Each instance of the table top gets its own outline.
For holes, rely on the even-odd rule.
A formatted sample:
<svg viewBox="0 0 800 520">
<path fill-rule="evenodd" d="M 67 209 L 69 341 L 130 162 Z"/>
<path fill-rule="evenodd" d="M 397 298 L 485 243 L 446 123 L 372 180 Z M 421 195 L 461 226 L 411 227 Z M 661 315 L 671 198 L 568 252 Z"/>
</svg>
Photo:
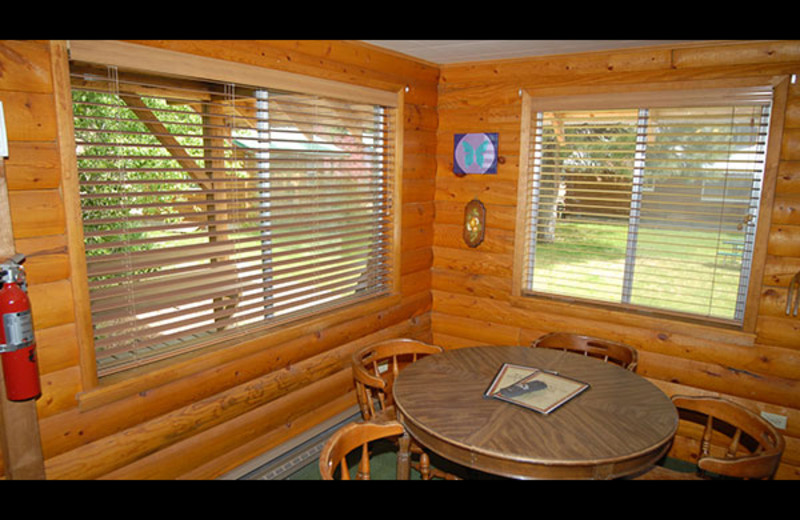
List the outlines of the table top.
<svg viewBox="0 0 800 520">
<path fill-rule="evenodd" d="M 516 346 L 490 346 L 453 349 L 418 360 L 400 373 L 394 384 L 393 395 L 398 418 L 417 442 L 446 458 L 465 466 L 498 475 L 516 478 L 545 478 L 596 479 L 615 478 L 635 473 L 657 462 L 668 450 L 678 426 L 677 411 L 669 398 L 659 389 L 641 376 L 612 364 L 577 354 L 557 350 Z M 590 388 L 548 414 L 543 414 L 511 403 L 483 397 L 503 363 L 510 363 L 557 372 L 562 375 L 588 383 Z"/>
</svg>

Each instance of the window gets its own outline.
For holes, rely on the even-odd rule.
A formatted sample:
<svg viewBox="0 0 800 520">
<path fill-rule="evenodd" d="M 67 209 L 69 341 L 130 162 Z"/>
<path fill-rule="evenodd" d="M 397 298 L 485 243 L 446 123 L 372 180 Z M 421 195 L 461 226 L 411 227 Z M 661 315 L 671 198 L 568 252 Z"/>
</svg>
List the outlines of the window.
<svg viewBox="0 0 800 520">
<path fill-rule="evenodd" d="M 740 88 L 616 95 L 608 94 L 554 98 L 526 98 L 524 102 L 528 155 L 523 162 L 520 187 L 525 205 L 519 221 L 525 230 L 522 266 L 518 268 L 521 295 L 543 295 L 702 318 L 740 325 L 744 319 L 762 190 L 773 92 L 771 87 Z"/>
<path fill-rule="evenodd" d="M 100 377 L 225 341 L 242 334 L 295 321 L 318 313 L 389 294 L 392 290 L 393 190 L 396 116 L 393 107 L 262 86 L 140 72 L 117 67 L 74 61 L 71 65 L 74 125 L 96 362 Z"/>
</svg>

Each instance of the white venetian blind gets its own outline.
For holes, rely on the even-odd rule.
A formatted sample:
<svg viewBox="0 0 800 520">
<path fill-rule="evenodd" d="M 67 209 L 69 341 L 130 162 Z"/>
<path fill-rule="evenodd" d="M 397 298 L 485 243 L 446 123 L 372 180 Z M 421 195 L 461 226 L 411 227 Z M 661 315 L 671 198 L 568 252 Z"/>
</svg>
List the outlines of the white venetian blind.
<svg viewBox="0 0 800 520">
<path fill-rule="evenodd" d="M 353 102 L 232 83 L 168 78 L 73 62 L 72 67 L 74 121 L 93 326 L 99 375 L 105 375 L 223 341 L 231 336 L 296 320 L 322 311 L 382 295 L 390 291 L 395 114 L 393 109 L 367 102 Z"/>
<path fill-rule="evenodd" d="M 523 283 L 524 291 L 656 309 L 741 323 L 744 313 L 761 189 L 772 94 L 771 88 L 751 89 L 636 96 L 561 101 L 559 108 L 548 110 L 544 101 L 532 110 L 529 186 L 528 249 Z"/>
</svg>

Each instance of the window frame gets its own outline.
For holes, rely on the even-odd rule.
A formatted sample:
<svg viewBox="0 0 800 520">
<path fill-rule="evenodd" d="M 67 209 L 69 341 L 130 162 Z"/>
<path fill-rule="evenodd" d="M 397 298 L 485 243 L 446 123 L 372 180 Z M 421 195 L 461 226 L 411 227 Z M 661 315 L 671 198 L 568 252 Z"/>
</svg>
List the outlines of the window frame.
<svg viewBox="0 0 800 520">
<path fill-rule="evenodd" d="M 666 84 L 636 84 L 621 86 L 528 89 L 520 91 L 521 103 L 520 152 L 517 192 L 516 222 L 511 297 L 512 305 L 530 310 L 561 313 L 588 319 L 596 319 L 600 311 L 604 320 L 623 325 L 658 327 L 669 332 L 680 332 L 703 337 L 723 338 L 734 343 L 749 345 L 754 344 L 756 324 L 774 198 L 789 77 L 781 75 L 762 78 L 698 81 L 678 81 Z M 727 321 L 670 311 L 644 308 L 635 305 L 597 301 L 528 291 L 524 289 L 525 268 L 530 247 L 530 234 L 527 227 L 532 198 L 526 190 L 532 173 L 529 162 L 529 152 L 532 145 L 533 115 L 536 111 L 575 108 L 608 109 L 637 107 L 655 96 L 662 96 L 676 103 L 682 97 L 696 91 L 714 90 L 726 95 L 737 89 L 768 86 L 774 89 L 761 197 L 744 316 L 740 326 Z"/>
<path fill-rule="evenodd" d="M 266 346 L 285 342 L 370 313 L 374 313 L 398 304 L 400 300 L 400 279 L 403 131 L 403 86 L 399 84 L 388 90 L 379 89 L 297 74 L 251 65 L 117 41 L 71 41 L 62 43 L 63 53 L 53 59 L 62 62 L 55 67 L 56 101 L 59 117 L 59 131 L 62 148 L 63 185 L 70 261 L 75 302 L 75 314 L 83 391 L 77 396 L 81 407 L 90 408 L 262 351 Z M 384 105 L 393 109 L 395 127 L 394 144 L 394 167 L 387 172 L 393 194 L 393 203 L 388 216 L 392 219 L 389 232 L 391 269 L 388 294 L 319 313 L 287 324 L 280 324 L 266 331 L 245 334 L 226 344 L 208 347 L 142 367 L 99 378 L 95 361 L 94 346 L 77 172 L 77 159 L 74 148 L 72 102 L 69 69 L 69 60 L 99 63 L 160 75 L 259 85 L 264 87 Z"/>
</svg>

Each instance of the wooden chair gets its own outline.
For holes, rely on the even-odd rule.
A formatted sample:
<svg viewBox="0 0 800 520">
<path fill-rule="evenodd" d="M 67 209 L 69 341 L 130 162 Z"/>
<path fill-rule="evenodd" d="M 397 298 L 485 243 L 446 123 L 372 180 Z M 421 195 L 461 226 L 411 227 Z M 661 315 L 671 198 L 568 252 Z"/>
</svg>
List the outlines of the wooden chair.
<svg viewBox="0 0 800 520">
<path fill-rule="evenodd" d="M 349 423 L 335 432 L 324 445 L 320 454 L 319 470 L 323 480 L 335 480 L 337 467 L 339 470 L 338 475 L 340 480 L 351 480 L 350 471 L 346 459 L 347 455 L 361 447 L 361 455 L 355 480 L 370 480 L 370 443 L 382 439 L 390 439 L 402 434 L 404 430 L 402 425 L 397 420 L 383 423 L 363 422 Z"/>
<path fill-rule="evenodd" d="M 556 332 L 542 335 L 530 345 L 535 348 L 548 348 L 580 353 L 584 355 L 601 359 L 618 365 L 635 373 L 638 362 L 638 355 L 636 349 L 628 345 L 622 343 L 604 339 L 564 332 Z"/>
<path fill-rule="evenodd" d="M 410 339 L 401 338 L 383 341 L 367 347 L 355 353 L 352 358 L 352 366 L 356 389 L 357 398 L 364 421 L 394 421 L 396 417 L 392 394 L 394 380 L 402 369 L 417 360 L 425 356 L 439 353 L 443 351 L 441 347 Z M 412 462 L 412 466 L 420 472 L 424 481 L 436 477 L 451 480 L 457 479 L 456 476 L 431 467 L 429 457 L 419 445 L 412 440 L 410 446 L 411 453 L 419 455 L 419 462 Z"/>
<path fill-rule="evenodd" d="M 785 446 L 784 438 L 770 423 L 746 408 L 721 398 L 709 397 L 674 396 L 672 400 L 679 412 L 681 423 L 681 433 L 695 439 L 697 447 L 696 471 L 692 473 L 683 473 L 658 466 L 635 478 L 639 480 L 686 480 L 709 479 L 709 474 L 742 479 L 770 479 L 774 476 Z"/>
</svg>

